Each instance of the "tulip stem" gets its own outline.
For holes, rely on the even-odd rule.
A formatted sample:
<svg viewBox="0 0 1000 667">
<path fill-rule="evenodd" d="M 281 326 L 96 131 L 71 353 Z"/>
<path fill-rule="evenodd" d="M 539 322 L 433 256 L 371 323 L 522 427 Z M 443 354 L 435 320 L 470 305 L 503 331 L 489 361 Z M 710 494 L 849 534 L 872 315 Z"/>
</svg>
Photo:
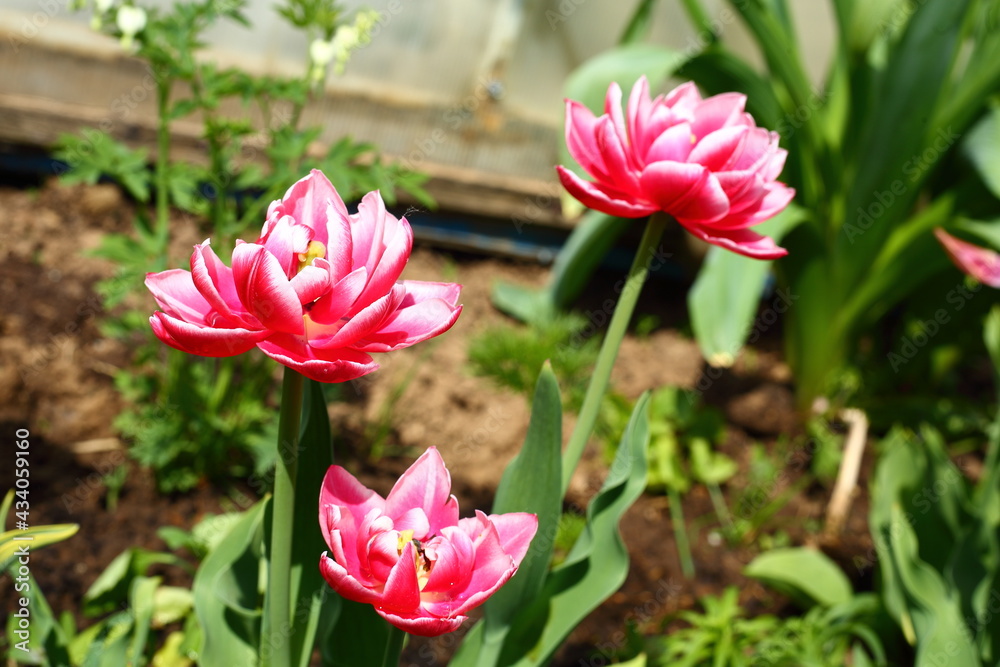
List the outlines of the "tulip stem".
<svg viewBox="0 0 1000 667">
<path fill-rule="evenodd" d="M 587 389 L 577 422 L 563 456 L 562 477 L 562 491 L 565 496 L 571 478 L 595 426 L 601 403 L 609 383 L 611 371 L 643 286 L 650 270 L 659 260 L 657 247 L 670 218 L 666 213 L 658 212 L 650 216 L 610 322 L 600 350 L 590 382 Z"/>
<path fill-rule="evenodd" d="M 384 656 L 382 662 L 382 667 L 398 667 L 402 651 L 406 637 L 406 632 L 390 624 L 389 625 L 389 633 L 387 639 Z"/>
<path fill-rule="evenodd" d="M 279 422 L 278 449 L 276 461 L 272 507 L 272 522 L 266 603 L 261 636 L 261 655 L 263 667 L 291 667 L 291 642 L 287 636 L 278 636 L 292 628 L 291 603 L 291 580 L 296 478 L 297 474 L 303 390 L 303 376 L 287 366 L 284 371 Z"/>
</svg>

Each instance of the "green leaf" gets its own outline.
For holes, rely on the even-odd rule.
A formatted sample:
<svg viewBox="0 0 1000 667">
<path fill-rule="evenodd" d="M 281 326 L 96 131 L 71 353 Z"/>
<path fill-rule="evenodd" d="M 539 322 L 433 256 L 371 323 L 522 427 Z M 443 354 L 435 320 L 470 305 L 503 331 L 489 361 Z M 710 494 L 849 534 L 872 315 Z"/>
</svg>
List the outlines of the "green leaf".
<svg viewBox="0 0 1000 667">
<path fill-rule="evenodd" d="M 946 655 L 955 664 L 971 667 L 982 665 L 978 652 L 971 641 L 971 635 L 963 617 L 954 592 L 942 578 L 939 571 L 921 559 L 916 533 L 904 515 L 901 507 L 897 504 L 891 508 L 891 530 L 882 533 L 881 537 L 888 545 L 890 558 L 883 569 L 891 567 L 900 581 L 908 618 L 916 638 L 917 653 L 915 667 L 931 667 L 940 661 L 940 656 Z"/>
<path fill-rule="evenodd" d="M 187 563 L 175 555 L 138 548 L 130 548 L 118 555 L 98 577 L 83 596 L 83 610 L 86 615 L 93 616 L 108 612 L 119 607 L 127 599 L 134 580 L 138 577 L 144 576 L 150 566 L 154 564 L 170 564 L 186 567 Z"/>
<path fill-rule="evenodd" d="M 204 642 L 199 655 L 198 664 L 257 664 L 261 615 L 260 584 L 259 577 L 262 570 L 264 522 L 270 498 L 266 497 L 245 512 L 240 521 L 234 524 L 221 542 L 203 561 L 195 577 L 192 589 L 196 614 L 204 633 Z"/>
<path fill-rule="evenodd" d="M 522 449 L 506 469 L 498 487 L 492 511 L 496 514 L 515 512 L 531 512 L 538 516 L 537 532 L 515 576 L 486 602 L 484 643 L 499 650 L 505 636 L 520 611 L 534 600 L 543 586 L 552 556 L 561 513 L 562 496 L 561 483 L 562 412 L 558 385 L 550 364 L 546 363 L 538 377 L 528 432 Z M 480 657 L 479 667 L 489 664 Z"/>
<path fill-rule="evenodd" d="M 161 580 L 159 577 L 151 577 L 139 576 L 134 579 L 129 596 L 130 606 L 130 611 L 133 617 L 133 636 L 131 645 L 129 665 L 143 665 L 147 642 L 155 610 L 155 594 Z"/>
<path fill-rule="evenodd" d="M 542 590 L 531 605 L 523 609 L 516 619 L 506 640 L 500 664 L 522 667 L 546 664 L 571 631 L 595 608 L 615 592 L 624 582 L 629 566 L 628 552 L 622 539 L 618 524 L 623 514 L 642 493 L 646 484 L 646 451 L 648 444 L 648 393 L 638 400 L 603 487 L 588 506 L 586 527 L 562 565 L 550 573 Z"/>
<path fill-rule="evenodd" d="M 771 262 L 752 259 L 718 247 L 711 247 L 697 278 L 687 295 L 692 327 L 702 353 L 711 366 L 729 367 L 734 363 L 750 332 L 771 266 Z M 775 217 L 755 227 L 755 231 L 773 238 L 779 243 L 785 234 L 805 219 L 806 211 L 792 204 Z"/>
<path fill-rule="evenodd" d="M 1000 198 L 1000 107 L 992 107 L 982 118 L 966 135 L 963 141 L 963 151 L 974 165 L 983 181 L 995 197 Z"/>
<path fill-rule="evenodd" d="M 706 484 L 720 484 L 731 478 L 738 470 L 737 464 L 729 457 L 713 450 L 710 442 L 702 438 L 694 438 L 690 444 L 692 471 L 696 479 Z"/>
<path fill-rule="evenodd" d="M 293 645 L 293 660 L 301 667 L 308 667 L 315 642 L 322 602 L 330 589 L 321 574 L 318 565 L 319 555 L 328 549 L 318 528 L 315 501 L 319 497 L 323 479 L 333 460 L 333 448 L 329 417 L 322 383 L 309 379 L 304 389 L 303 408 L 296 487 L 296 501 L 313 499 L 312 504 L 296 509 L 294 523 L 294 534 L 296 538 L 292 556 L 292 578 L 293 628 L 291 638 Z"/>
<path fill-rule="evenodd" d="M 0 533 L 0 572 L 6 571 L 9 566 L 16 560 L 19 549 L 27 546 L 33 551 L 39 548 L 65 540 L 75 534 L 80 526 L 76 524 L 57 524 L 53 525 L 45 525 L 33 526 L 25 530 L 17 529 Z"/>
<path fill-rule="evenodd" d="M 744 570 L 745 575 L 759 580 L 778 591 L 791 597 L 806 608 L 816 605 L 831 606 L 849 602 L 854 594 L 849 580 L 839 567 L 820 551 L 807 548 L 787 548 L 768 551 L 755 558 Z"/>
</svg>

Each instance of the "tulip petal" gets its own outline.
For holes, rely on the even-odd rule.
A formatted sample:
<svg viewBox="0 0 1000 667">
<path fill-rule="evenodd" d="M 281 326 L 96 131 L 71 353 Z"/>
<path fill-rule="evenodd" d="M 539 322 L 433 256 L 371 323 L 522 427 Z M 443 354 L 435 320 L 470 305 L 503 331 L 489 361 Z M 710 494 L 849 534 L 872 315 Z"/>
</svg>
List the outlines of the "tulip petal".
<svg viewBox="0 0 1000 667">
<path fill-rule="evenodd" d="M 350 219 L 345 210 L 342 216 L 339 209 L 331 202 L 327 212 L 328 225 L 327 223 L 328 240 L 326 244 L 327 252 L 327 258 L 331 265 L 332 281 L 338 282 L 354 270 L 353 259 L 353 240 Z"/>
<path fill-rule="evenodd" d="M 981 247 L 958 239 L 940 228 L 936 228 L 934 233 L 955 265 L 963 272 L 982 283 L 994 288 L 1000 288 L 1000 254 L 990 249 Z"/>
<path fill-rule="evenodd" d="M 744 135 L 750 131 L 744 126 L 735 126 L 720 129 L 702 137 L 690 152 L 689 160 L 703 165 L 714 172 L 722 171 L 737 149 L 742 149 Z"/>
<path fill-rule="evenodd" d="M 311 239 L 311 230 L 306 226 L 297 224 L 294 218 L 286 215 L 269 222 L 269 226 L 265 227 L 265 231 L 255 245 L 264 247 L 276 260 L 287 279 L 294 275 L 298 267 L 299 255 L 306 253 Z M 234 271 L 235 269 L 235 251 L 234 253 Z M 236 278 L 237 283 L 241 282 Z"/>
<path fill-rule="evenodd" d="M 295 334 L 304 334 L 302 306 L 297 295 L 277 258 L 264 247 L 256 244 L 244 243 L 236 247 L 233 253 L 233 273 L 240 299 L 246 309 L 256 317 L 264 326 L 273 331 Z"/>
<path fill-rule="evenodd" d="M 627 218 L 634 218 L 643 217 L 658 210 L 652 202 L 640 201 L 639 197 L 615 191 L 602 183 L 585 181 L 580 178 L 574 173 L 561 166 L 556 167 L 561 182 L 567 191 L 587 207 L 596 210 L 612 215 Z"/>
<path fill-rule="evenodd" d="M 452 632 L 458 629 L 467 618 L 466 616 L 457 616 L 453 618 L 440 618 L 428 616 L 417 616 L 407 617 L 394 614 L 376 607 L 376 612 L 394 626 L 410 634 L 427 637 L 433 637 Z"/>
<path fill-rule="evenodd" d="M 342 566 L 324 552 L 321 556 L 319 564 L 321 574 L 327 582 L 337 593 L 346 598 L 360 603 L 379 604 L 381 597 L 376 591 L 363 586 Z"/>
<path fill-rule="evenodd" d="M 349 347 L 372 332 L 377 330 L 397 308 L 405 293 L 402 286 L 394 287 L 392 292 L 384 295 L 369 306 L 349 319 L 334 334 L 327 336 L 323 336 L 318 328 L 315 336 L 310 338 L 310 345 L 315 348 L 322 349 Z"/>
<path fill-rule="evenodd" d="M 536 515 L 528 513 L 506 513 L 508 514 L 491 515 L 487 518 L 497 530 L 502 550 L 512 558 L 515 565 L 519 566 L 525 555 L 537 531 L 538 525 L 538 519 Z"/>
<path fill-rule="evenodd" d="M 349 472 L 340 466 L 334 465 L 329 467 L 324 477 L 320 492 L 320 508 L 330 504 L 347 508 L 358 526 L 373 508 L 382 510 L 384 506 L 384 499 L 372 490 L 366 487 Z"/>
<path fill-rule="evenodd" d="M 462 310 L 462 306 L 454 306 L 461 286 L 447 283 L 422 283 L 418 281 L 404 281 L 400 284 L 406 289 L 406 295 L 396 310 L 387 317 L 378 330 L 365 336 L 364 340 L 353 344 L 353 348 L 368 352 L 385 352 L 405 348 L 443 333 L 452 327 L 457 320 Z M 445 298 L 434 296 L 439 294 Z"/>
<path fill-rule="evenodd" d="M 429 530 L 433 533 L 439 532 L 443 526 L 455 525 L 458 520 L 458 502 L 450 493 L 451 485 L 450 475 L 437 449 L 432 446 L 425 451 L 398 480 L 386 498 L 385 513 L 392 518 L 403 516 L 409 508 L 418 507 L 423 509 L 429 522 Z"/>
<path fill-rule="evenodd" d="M 311 239 L 329 246 L 328 224 L 332 222 L 330 207 L 336 216 L 346 218 L 348 214 L 346 207 L 336 190 L 327 178 L 321 171 L 313 169 L 309 174 L 298 181 L 287 190 L 282 200 L 276 207 L 284 215 L 290 216 L 301 225 L 308 227 L 311 231 Z"/>
<path fill-rule="evenodd" d="M 390 292 L 398 279 L 410 256 L 413 240 L 412 231 L 405 219 L 398 221 L 392 216 L 384 213 L 387 228 L 395 228 L 395 232 L 384 248 L 380 258 L 373 264 L 374 272 L 370 274 L 367 286 L 358 298 L 352 310 L 360 310 L 373 302 L 378 298 Z M 353 312 L 348 313 L 353 316 Z"/>
<path fill-rule="evenodd" d="M 378 608 L 392 613 L 403 614 L 414 611 L 420 606 L 421 598 L 415 563 L 416 552 L 413 542 L 407 542 L 390 572 L 386 581 Z"/>
<path fill-rule="evenodd" d="M 159 306 L 166 314 L 190 323 L 205 325 L 213 307 L 195 285 L 191 272 L 181 269 L 171 269 L 157 273 L 148 273 L 144 282 Z"/>
<path fill-rule="evenodd" d="M 645 164 L 662 161 L 687 162 L 694 146 L 694 137 L 689 123 L 683 122 L 669 128 L 658 136 L 652 143 L 644 156 Z"/>
<path fill-rule="evenodd" d="M 339 327 L 340 321 L 352 307 L 364 289 L 368 279 L 367 269 L 362 266 L 343 277 L 340 281 L 333 285 L 329 292 L 316 301 L 308 312 L 309 320 L 321 325 L 338 325 L 335 329 L 320 327 L 315 328 L 315 333 L 308 332 L 309 339 L 333 335 Z"/>
<path fill-rule="evenodd" d="M 215 328 L 189 323 L 161 312 L 156 312 L 150 319 L 150 323 L 156 336 L 165 343 L 177 349 L 192 354 L 209 357 L 223 357 L 232 356 L 246 352 L 262 342 L 271 333 L 267 331 L 254 331 L 236 328 Z"/>
<path fill-rule="evenodd" d="M 304 305 L 312 303 L 329 291 L 331 283 L 331 265 L 326 259 L 316 258 L 311 265 L 305 266 L 290 280 L 290 284 L 296 295 L 300 304 Z"/>
<path fill-rule="evenodd" d="M 190 259 L 192 278 L 197 289 L 212 306 L 214 310 L 236 326 L 247 326 L 251 328 L 260 323 L 253 322 L 239 300 L 231 268 L 226 265 L 218 258 L 207 239 L 203 244 L 196 245 Z"/>
<path fill-rule="evenodd" d="M 605 169 L 603 156 L 597 142 L 597 132 L 598 120 L 587 107 L 575 101 L 566 100 L 566 122 L 565 137 L 568 151 L 577 163 L 591 176 L 598 179 L 606 179 L 610 176 Z"/>
<path fill-rule="evenodd" d="M 783 210 L 794 198 L 795 190 L 777 182 L 771 182 L 764 186 L 765 194 L 754 203 L 714 224 L 719 230 L 743 228 L 758 224 L 772 217 Z"/>
<path fill-rule="evenodd" d="M 743 113 L 747 99 L 745 95 L 738 93 L 722 93 L 705 99 L 699 102 L 694 111 L 693 132 L 700 139 L 722 128 L 741 124 L 745 122 Z"/>
<path fill-rule="evenodd" d="M 341 348 L 326 350 L 311 347 L 299 337 L 287 334 L 275 334 L 257 344 L 263 352 L 280 363 L 296 370 L 307 377 L 322 382 L 343 382 L 355 379 L 374 371 L 379 367 L 368 354 L 346 348 Z"/>
<path fill-rule="evenodd" d="M 787 254 L 787 250 L 777 246 L 771 238 L 757 234 L 748 229 L 725 230 L 710 228 L 706 228 L 677 219 L 689 232 L 707 242 L 727 249 L 742 255 L 758 259 L 776 259 Z"/>
<path fill-rule="evenodd" d="M 471 540 L 467 534 L 453 526 L 448 526 L 441 529 L 441 537 L 430 542 L 428 546 L 434 549 L 436 557 L 426 584 L 423 589 L 423 593 L 447 593 L 453 590 L 462 591 L 466 589 L 472 575 L 472 564 L 475 558 L 475 549 Z"/>
<path fill-rule="evenodd" d="M 658 209 L 673 214 L 677 206 L 683 204 L 690 195 L 697 195 L 707 183 L 710 172 L 703 166 L 698 164 L 674 162 L 656 162 L 647 166 L 640 178 L 644 194 L 656 204 Z"/>
</svg>

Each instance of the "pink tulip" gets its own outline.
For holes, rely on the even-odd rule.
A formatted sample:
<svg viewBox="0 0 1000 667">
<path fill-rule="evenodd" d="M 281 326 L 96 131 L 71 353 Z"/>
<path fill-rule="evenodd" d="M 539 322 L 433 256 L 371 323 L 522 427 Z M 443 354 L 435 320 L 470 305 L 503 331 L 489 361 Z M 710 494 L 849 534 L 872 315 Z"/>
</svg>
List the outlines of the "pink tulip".
<svg viewBox="0 0 1000 667">
<path fill-rule="evenodd" d="M 693 83 L 685 83 L 664 96 L 650 100 L 648 83 L 644 76 L 634 86 L 624 115 L 621 106 L 622 92 L 617 83 L 612 83 L 606 96 L 605 114 L 597 118 L 580 102 L 566 100 L 566 139 L 569 153 L 596 180 L 587 182 L 562 166 L 557 168 L 562 185 L 587 207 L 620 217 L 637 218 L 662 210 L 673 217 L 690 232 L 705 241 L 754 258 L 771 259 L 788 254 L 771 239 L 747 229 L 781 212 L 794 197 L 794 190 L 775 180 L 783 168 L 787 152 L 778 147 L 779 135 L 756 126 L 752 117 L 744 111 L 746 96 L 732 92 L 703 99 Z"/>
<path fill-rule="evenodd" d="M 1000 254 L 992 250 L 980 247 L 961 240 L 949 234 L 940 228 L 936 228 L 934 233 L 956 266 L 962 271 L 982 283 L 995 288 L 1000 288 Z"/>
<path fill-rule="evenodd" d="M 341 382 L 357 378 L 379 368 L 369 353 L 397 350 L 443 333 L 453 325 L 462 310 L 458 303 L 460 284 L 397 280 L 411 252 L 412 232 L 405 218 L 398 219 L 387 212 L 378 191 L 365 195 L 355 215 L 349 215 L 344 203 L 325 175 L 315 170 L 288 189 L 283 199 L 271 203 L 260 239 L 252 243 L 237 241 L 231 268 L 222 263 L 207 241 L 194 247 L 190 271 L 175 269 L 147 275 L 145 283 L 162 309 L 149 319 L 155 334 L 162 341 L 182 351 L 209 357 L 233 356 L 258 347 L 268 356 L 308 377 L 325 382 Z"/>
<path fill-rule="evenodd" d="M 396 627 L 416 635 L 435 636 L 456 630 L 465 619 L 468 611 L 482 603 L 511 578 L 524 557 L 538 526 L 535 514 L 515 513 L 488 516 L 477 510 L 475 517 L 459 519 L 458 502 L 450 493 L 451 478 L 437 450 L 432 446 L 401 476 L 385 499 L 366 487 L 343 468 L 331 465 L 325 477 L 319 500 L 319 518 L 323 535 L 331 550 L 320 557 L 320 570 L 330 586 L 346 599 L 374 605 L 375 611 Z"/>
</svg>

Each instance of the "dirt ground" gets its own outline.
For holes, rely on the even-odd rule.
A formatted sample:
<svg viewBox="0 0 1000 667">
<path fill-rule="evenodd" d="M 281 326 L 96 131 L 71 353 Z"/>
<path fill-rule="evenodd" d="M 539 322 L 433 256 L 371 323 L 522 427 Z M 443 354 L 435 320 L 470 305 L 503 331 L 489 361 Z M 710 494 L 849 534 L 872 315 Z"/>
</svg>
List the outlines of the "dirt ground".
<svg viewBox="0 0 1000 667">
<path fill-rule="evenodd" d="M 226 490 L 203 485 L 184 495 L 158 495 L 150 474 L 132 466 L 114 511 L 108 510 L 103 475 L 127 460 L 126 447 L 110 424 L 123 405 L 112 384 L 112 372 L 129 362 L 128 348 L 99 334 L 101 306 L 92 288 L 97 280 L 111 276 L 111 265 L 88 255 L 106 232 L 127 230 L 132 209 L 113 186 L 65 187 L 50 182 L 36 190 L 0 187 L 0 435 L 0 489 L 12 487 L 14 430 L 27 427 L 31 434 L 31 523 L 75 522 L 81 526 L 77 536 L 33 555 L 33 571 L 55 611 L 78 611 L 81 596 L 110 561 L 128 546 L 165 549 L 155 530 L 164 524 L 189 528 L 207 513 L 224 511 L 232 493 L 248 492 L 238 484 Z M 346 401 L 331 408 L 334 430 L 348 466 L 356 469 L 364 482 L 384 493 L 415 455 L 431 444 L 438 446 L 448 464 L 462 508 L 488 507 L 503 467 L 515 455 L 526 432 L 529 415 L 526 399 L 470 372 L 467 356 L 470 339 L 506 319 L 490 305 L 489 292 L 497 279 L 537 285 L 545 282 L 545 268 L 479 256 L 457 256 L 418 246 L 403 277 L 462 282 L 465 311 L 453 329 L 435 342 L 383 357 L 381 371 L 349 385 Z M 696 598 L 735 585 L 750 613 L 783 611 L 787 601 L 742 576 L 742 569 L 759 551 L 752 545 L 734 548 L 711 537 L 717 525 L 707 491 L 697 486 L 684 500 L 698 576 L 688 581 L 681 574 L 666 497 L 647 493 L 626 515 L 621 529 L 633 559 L 625 586 L 580 626 L 558 658 L 557 665 L 602 664 L 594 648 L 624 648 L 620 633 L 627 619 L 649 634 L 656 632 L 679 610 L 696 608 Z M 731 499 L 746 486 L 750 442 L 776 449 L 780 435 L 794 435 L 797 429 L 788 369 L 780 356 L 780 331 L 768 330 L 751 357 L 716 379 L 708 378 L 696 344 L 682 331 L 686 320 L 683 285 L 660 280 L 645 289 L 639 311 L 656 314 L 660 324 L 651 334 L 625 340 L 612 380 L 617 391 L 634 400 L 643 391 L 669 384 L 689 388 L 707 385 L 704 401 L 725 411 L 728 437 L 721 449 L 740 463 L 741 473 L 724 487 Z M 824 515 L 828 491 L 813 484 L 796 493 L 763 532 L 779 527 L 795 543 L 807 542 Z M 867 498 L 862 494 L 856 499 L 843 540 L 829 551 L 850 569 L 850 557 L 868 551 Z M 394 404 L 388 442 L 390 455 L 375 464 L 366 459 L 365 423 L 380 419 L 396 387 L 412 374 L 412 379 Z M 569 501 L 582 505 L 600 485 L 605 469 L 600 453 L 592 445 L 571 485 Z M 440 665 L 456 640 L 447 637 L 413 642 L 407 650 L 408 664 Z M 772 499 L 796 483 L 805 465 L 793 459 L 766 490 Z M 598 275 L 580 308 L 604 302 L 616 277 Z M 178 249 L 201 240 L 192 227 L 177 229 Z M 0 577 L 0 608 L 9 608 L 13 595 L 10 579 Z M 568 434 L 574 417 L 566 416 L 563 434 Z M 865 487 L 870 461 L 865 465 L 861 488 Z M 163 572 L 180 583 L 184 576 Z"/>
</svg>

